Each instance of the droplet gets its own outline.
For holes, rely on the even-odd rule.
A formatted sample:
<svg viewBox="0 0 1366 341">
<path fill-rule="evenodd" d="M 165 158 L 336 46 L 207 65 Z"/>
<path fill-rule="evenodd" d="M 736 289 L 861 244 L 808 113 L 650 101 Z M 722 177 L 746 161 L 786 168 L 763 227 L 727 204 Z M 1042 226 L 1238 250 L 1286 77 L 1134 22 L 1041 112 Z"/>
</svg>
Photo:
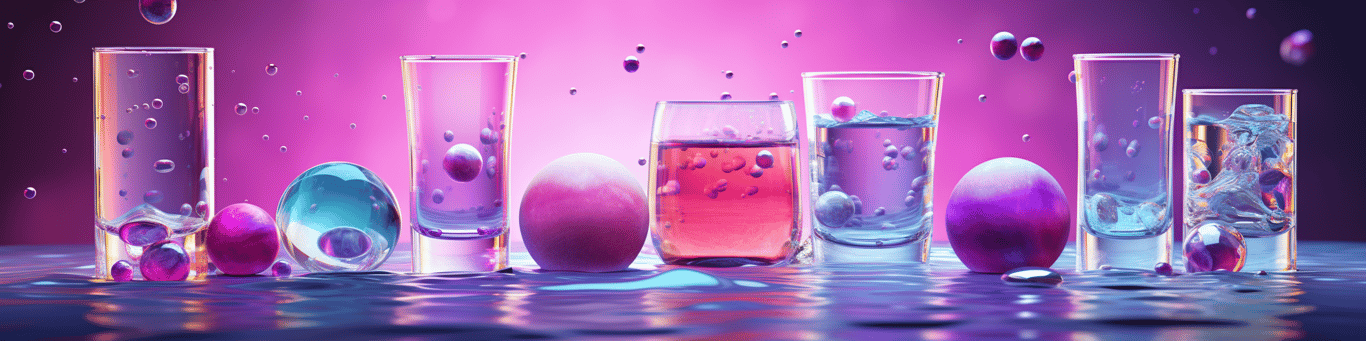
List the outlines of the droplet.
<svg viewBox="0 0 1366 341">
<path fill-rule="evenodd" d="M 280 152 L 282 153 L 286 153 L 287 151 L 287 146 L 283 146 L 283 144 L 279 149 Z"/>
<path fill-rule="evenodd" d="M 1248 8 L 1245 13 L 1246 18 L 1250 20 L 1254 19 L 1257 11 L 1256 8 Z"/>
<path fill-rule="evenodd" d="M 1000 60 L 1006 60 L 1010 59 L 1015 55 L 1018 44 L 1012 33 L 1002 31 L 994 35 L 990 42 L 990 51 L 994 57 Z"/>
<path fill-rule="evenodd" d="M 159 173 L 167 173 L 174 170 L 175 166 L 174 162 L 170 160 L 166 159 L 162 159 L 154 162 L 153 169 Z"/>
<path fill-rule="evenodd" d="M 645 45 L 643 44 L 638 44 L 636 47 L 636 51 L 637 53 L 641 53 L 645 52 Z"/>
<path fill-rule="evenodd" d="M 647 162 L 647 159 L 645 158 L 639 158 L 638 161 L 638 165 L 644 166 Z"/>
<path fill-rule="evenodd" d="M 758 178 L 762 176 L 764 172 L 764 168 L 759 166 L 760 165 L 756 165 L 752 166 L 748 173 L 751 177 Z"/>
<path fill-rule="evenodd" d="M 37 192 L 35 188 L 31 187 L 27 187 L 23 192 L 24 197 L 27 199 L 33 199 L 36 195 Z"/>
<path fill-rule="evenodd" d="M 161 202 L 164 198 L 164 195 L 160 191 L 156 190 L 150 190 L 144 193 L 144 202 L 153 204 Z"/>
<path fill-rule="evenodd" d="M 576 95 L 577 93 L 577 92 L 576 88 L 571 87 L 569 90 L 569 94 L 572 95 Z"/>
<path fill-rule="evenodd" d="M 51 32 L 55 33 L 59 33 L 62 29 L 62 24 L 58 21 L 52 21 L 49 26 Z"/>
<path fill-rule="evenodd" d="M 827 227 L 836 228 L 844 225 L 853 217 L 855 209 L 853 201 L 845 193 L 835 190 L 830 190 L 819 196 L 815 205 L 814 214 L 819 222 Z"/>
<path fill-rule="evenodd" d="M 149 245 L 166 239 L 170 234 L 169 228 L 165 225 L 156 222 L 148 221 L 139 221 L 127 223 L 119 227 L 119 234 L 123 242 L 130 245 L 140 247 Z"/>
<path fill-rule="evenodd" d="M 265 69 L 266 74 L 271 76 L 275 75 L 278 71 L 278 67 L 274 64 L 268 64 L 268 65 Z"/>
<path fill-rule="evenodd" d="M 339 259 L 349 259 L 359 257 L 365 255 L 370 251 L 372 244 L 371 238 L 364 232 L 357 228 L 346 226 L 340 226 L 331 229 L 321 235 L 317 241 L 319 249 L 325 254 L 331 257 Z"/>
<path fill-rule="evenodd" d="M 75 83 L 79 81 L 80 80 L 76 77 L 73 77 L 72 79 L 73 83 Z"/>
<path fill-rule="evenodd" d="M 1291 34 L 1282 40 L 1280 47 L 1280 56 L 1284 62 L 1297 66 L 1301 66 L 1311 57 L 1314 51 L 1312 33 L 1306 29 L 1302 29 Z"/>
<path fill-rule="evenodd" d="M 176 13 L 177 8 L 177 4 L 176 0 L 139 0 L 139 9 L 143 18 L 150 23 L 157 25 L 161 25 L 170 21 Z"/>
<path fill-rule="evenodd" d="M 986 100 L 986 95 L 984 94 L 980 94 L 978 98 L 979 102 L 985 102 Z"/>
<path fill-rule="evenodd" d="M 468 182 L 474 180 L 479 174 L 483 167 L 483 158 L 479 151 L 474 147 L 470 145 L 461 143 L 453 146 L 445 153 L 442 164 L 444 169 L 451 178 L 459 182 Z"/>
<path fill-rule="evenodd" d="M 787 48 L 789 45 L 788 41 L 784 40 L 785 41 L 782 41 L 780 45 L 781 45 L 782 48 Z"/>
<path fill-rule="evenodd" d="M 255 114 L 259 114 L 260 110 L 260 108 L 258 107 L 252 107 L 251 110 L 252 113 Z"/>
<path fill-rule="evenodd" d="M 302 91 L 296 91 L 296 96 L 300 96 L 302 95 Z"/>
<path fill-rule="evenodd" d="M 1163 118 L 1158 116 L 1152 116 L 1148 121 L 1148 126 L 1153 129 L 1158 129 L 1162 126 Z"/>
<path fill-rule="evenodd" d="M 1011 286 L 1024 287 L 1052 288 L 1057 286 L 1063 282 L 1063 277 L 1057 272 L 1048 268 L 1038 267 L 1021 267 L 1006 272 L 1000 277 L 1002 281 Z"/>
<path fill-rule="evenodd" d="M 778 100 L 780 99 L 778 93 L 774 92 L 772 92 L 771 94 L 770 92 L 769 99 L 772 100 Z"/>
<path fill-rule="evenodd" d="M 135 78 L 139 75 L 135 69 L 128 69 L 126 73 L 129 78 Z"/>
<path fill-rule="evenodd" d="M 177 89 L 179 93 L 183 94 L 187 94 L 190 90 L 190 88 L 189 84 L 180 84 Z"/>
<path fill-rule="evenodd" d="M 1194 7 L 1192 11 L 1193 13 L 1194 14 L 1199 14 L 1200 12 L 1200 10 L 1197 6 L 1195 9 Z"/>
<path fill-rule="evenodd" d="M 1209 54 L 1212 55 L 1217 55 L 1218 51 L 1218 48 L 1213 46 L 1209 48 Z"/>
<path fill-rule="evenodd" d="M 1021 42 L 1020 53 L 1023 58 L 1028 61 L 1035 61 L 1041 59 L 1045 49 L 1044 46 L 1041 42 L 1041 40 L 1035 37 L 1030 37 Z"/>
<path fill-rule="evenodd" d="M 247 113 L 248 109 L 247 105 L 243 103 L 239 103 L 234 107 L 235 109 L 236 114 L 240 115 L 244 115 Z"/>
<path fill-rule="evenodd" d="M 1074 83 L 1078 82 L 1077 81 L 1077 74 L 1075 70 L 1069 72 L 1068 77 L 1069 82 Z"/>
<path fill-rule="evenodd" d="M 1171 276 L 1173 273 L 1173 268 L 1170 263 L 1162 262 L 1158 262 L 1154 268 L 1155 273 L 1159 275 L 1166 276 Z"/>
<path fill-rule="evenodd" d="M 1131 158 L 1136 157 L 1140 150 L 1140 146 L 1138 140 L 1136 139 L 1129 142 L 1125 152 L 1127 156 Z"/>
<path fill-rule="evenodd" d="M 629 73 L 634 73 L 639 69 L 640 65 L 639 60 L 634 56 L 629 56 L 624 59 L 623 65 L 624 69 Z"/>
<path fill-rule="evenodd" d="M 1190 231 L 1183 248 L 1186 259 L 1186 271 L 1189 273 L 1220 270 L 1235 272 L 1239 271 L 1243 267 L 1246 255 L 1246 249 L 1243 236 L 1235 229 L 1220 222 L 1208 222 Z"/>
<path fill-rule="evenodd" d="M 122 189 L 118 191 L 119 196 L 123 197 L 127 195 L 127 191 Z"/>
<path fill-rule="evenodd" d="M 22 74 L 23 78 L 30 81 L 35 77 L 35 75 L 34 71 L 30 70 L 24 70 Z"/>
<path fill-rule="evenodd" d="M 357 125 L 354 123 L 352 123 L 349 125 L 350 129 L 355 129 Z"/>
<path fill-rule="evenodd" d="M 175 80 L 177 85 L 178 84 L 186 84 L 190 81 L 189 80 L 188 76 L 184 74 L 181 74 L 177 76 Z"/>
<path fill-rule="evenodd" d="M 1021 138 L 1022 140 L 1022 142 L 1029 142 L 1030 138 L 1030 135 L 1028 134 L 1023 134 Z"/>
<path fill-rule="evenodd" d="M 292 271 L 292 266 L 287 262 L 282 260 L 278 261 L 271 266 L 271 270 L 272 276 L 277 277 L 287 277 L 291 275 Z"/>
<path fill-rule="evenodd" d="M 734 75 L 733 71 L 728 70 L 724 72 L 725 77 L 728 79 L 732 79 Z"/>
<path fill-rule="evenodd" d="M 304 117 L 303 115 L 303 120 L 307 121 L 308 120 L 311 118 L 307 115 L 305 115 Z"/>
<path fill-rule="evenodd" d="M 269 135 L 263 135 L 262 137 L 263 141 L 268 141 L 270 139 Z"/>
<path fill-rule="evenodd" d="M 154 109 L 160 109 L 163 107 L 164 103 L 161 99 L 157 98 L 158 99 L 154 99 L 151 103 L 151 107 Z"/>
<path fill-rule="evenodd" d="M 62 151 L 61 152 L 64 154 L 68 152 L 69 151 L 65 148 L 64 148 L 60 150 Z"/>
<path fill-rule="evenodd" d="M 129 158 L 133 156 L 134 154 L 134 149 L 130 147 L 128 147 L 123 150 L 121 154 L 125 158 Z"/>
<path fill-rule="evenodd" d="M 799 29 L 797 30 L 795 30 L 794 35 L 799 38 L 802 37 L 803 32 Z"/>
<path fill-rule="evenodd" d="M 131 263 L 126 260 L 120 260 L 111 266 L 110 275 L 114 281 L 121 282 L 127 282 L 132 280 L 133 271 Z"/>
<path fill-rule="evenodd" d="M 527 57 L 527 53 L 523 52 L 519 54 L 519 59 L 526 59 Z"/>
<path fill-rule="evenodd" d="M 960 44 L 961 44 L 965 41 L 962 39 L 957 39 L 957 43 Z"/>
<path fill-rule="evenodd" d="M 443 137 L 446 142 L 453 142 L 455 136 L 453 132 L 453 131 L 448 130 L 444 132 Z"/>
</svg>

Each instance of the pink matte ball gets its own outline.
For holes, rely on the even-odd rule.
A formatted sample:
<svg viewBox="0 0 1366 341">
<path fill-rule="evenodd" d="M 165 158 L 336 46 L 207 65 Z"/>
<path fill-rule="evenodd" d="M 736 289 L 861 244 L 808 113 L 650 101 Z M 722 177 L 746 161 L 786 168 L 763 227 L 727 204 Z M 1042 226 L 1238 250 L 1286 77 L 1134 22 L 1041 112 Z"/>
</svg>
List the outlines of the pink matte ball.
<svg viewBox="0 0 1366 341">
<path fill-rule="evenodd" d="M 523 239 L 530 255 L 542 269 L 593 272 L 606 272 L 625 270 L 638 255 L 644 244 L 648 228 L 648 210 L 644 192 L 625 166 L 608 157 L 590 153 L 581 153 L 564 156 L 553 161 L 536 174 L 527 188 L 520 207 L 520 226 Z"/>
<path fill-rule="evenodd" d="M 246 203 L 238 203 L 226 207 L 213 217 L 206 233 L 205 242 L 209 258 L 223 275 L 244 276 L 257 274 L 270 267 L 275 260 L 280 246 L 276 226 L 272 216 L 257 206 Z"/>
<path fill-rule="evenodd" d="M 972 271 L 986 273 L 1001 273 L 1024 266 L 1051 267 L 1060 255 L 1068 239 L 1071 223 L 1071 214 L 1067 199 L 1057 181 L 1046 171 L 1036 164 L 1023 159 L 1006 157 L 989 160 L 971 169 L 954 188 L 946 208 L 946 232 L 954 251 L 962 262 Z"/>
</svg>

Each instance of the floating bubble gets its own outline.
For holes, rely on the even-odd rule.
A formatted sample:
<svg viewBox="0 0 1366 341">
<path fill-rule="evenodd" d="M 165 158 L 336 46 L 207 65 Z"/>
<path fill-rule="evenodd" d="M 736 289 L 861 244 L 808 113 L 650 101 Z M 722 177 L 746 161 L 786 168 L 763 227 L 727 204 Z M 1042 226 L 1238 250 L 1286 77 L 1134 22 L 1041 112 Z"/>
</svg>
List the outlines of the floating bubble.
<svg viewBox="0 0 1366 341">
<path fill-rule="evenodd" d="M 474 147 L 464 143 L 452 146 L 446 153 L 443 159 L 443 167 L 449 176 L 456 181 L 461 182 L 468 182 L 474 180 L 479 174 L 483 167 L 483 158 L 479 151 Z"/>
<path fill-rule="evenodd" d="M 110 275 L 114 281 L 121 282 L 127 282 L 132 280 L 133 271 L 131 263 L 126 260 L 119 260 L 112 265 L 110 271 Z"/>
<path fill-rule="evenodd" d="M 909 161 L 913 159 L 915 155 L 914 149 L 910 146 L 904 146 L 899 153 L 904 159 Z"/>
<path fill-rule="evenodd" d="M 309 116 L 308 115 L 304 115 L 306 116 L 303 116 L 303 120 L 305 120 L 305 121 L 309 120 Z"/>
<path fill-rule="evenodd" d="M 1158 129 L 1162 126 L 1163 118 L 1158 116 L 1154 116 L 1148 119 L 1148 126 L 1153 129 Z"/>
<path fill-rule="evenodd" d="M 1133 171 L 1126 171 L 1124 178 L 1127 181 L 1134 181 L 1136 178 L 1136 173 Z"/>
<path fill-rule="evenodd" d="M 706 159 L 699 154 L 696 154 L 689 165 L 689 168 L 694 169 L 700 169 L 705 167 L 708 163 Z M 725 171 L 728 172 L 730 171 Z"/>
<path fill-rule="evenodd" d="M 658 195 L 663 196 L 674 195 L 679 194 L 681 189 L 679 183 L 675 180 L 668 180 L 665 185 L 658 188 L 657 191 Z"/>
<path fill-rule="evenodd" d="M 129 147 L 124 149 L 121 153 L 124 158 L 129 158 L 133 156 L 135 152 L 133 148 Z"/>
<path fill-rule="evenodd" d="M 1021 42 L 1020 53 L 1023 58 L 1028 61 L 1036 61 L 1041 58 L 1045 49 L 1040 39 L 1034 37 L 1030 37 Z"/>
<path fill-rule="evenodd" d="M 638 161 L 638 165 L 642 166 L 646 165 L 647 161 L 647 159 L 645 158 L 639 158 Z"/>
<path fill-rule="evenodd" d="M 480 132 L 480 139 L 481 143 L 486 145 L 496 143 L 498 140 L 498 136 L 489 128 L 483 128 Z"/>
<path fill-rule="evenodd" d="M 180 74 L 175 78 L 176 84 L 186 84 L 190 81 L 189 80 L 188 76 L 184 74 Z"/>
<path fill-rule="evenodd" d="M 153 118 L 147 118 L 144 123 L 145 127 L 148 129 L 154 129 L 157 125 L 157 121 Z"/>
<path fill-rule="evenodd" d="M 1243 267 L 1246 255 L 1246 249 L 1243 236 L 1235 229 L 1218 222 L 1208 222 L 1191 231 L 1185 242 L 1184 251 L 1186 259 L 1186 271 L 1189 273 L 1222 270 L 1237 272 Z"/>
<path fill-rule="evenodd" d="M 142 16 L 147 22 L 157 25 L 161 25 L 170 21 L 176 13 L 177 8 L 177 4 L 176 0 L 139 0 L 139 9 Z"/>
<path fill-rule="evenodd" d="M 334 73 L 333 77 L 335 78 L 339 77 L 339 73 Z"/>
<path fill-rule="evenodd" d="M 1131 158 L 1136 157 L 1140 150 L 1139 143 L 1136 138 L 1135 140 L 1129 142 L 1125 152 L 1127 156 Z"/>
<path fill-rule="evenodd" d="M 1197 6 L 1195 9 L 1194 7 L 1192 11 L 1193 13 L 1194 14 L 1199 14 L 1200 12 L 1200 10 Z"/>
<path fill-rule="evenodd" d="M 387 100 L 387 95 L 382 95 L 381 98 L 383 100 Z"/>
<path fill-rule="evenodd" d="M 633 73 L 637 71 L 640 67 L 640 63 L 638 59 L 634 56 L 627 56 L 623 62 L 623 66 L 625 70 L 629 73 Z"/>
<path fill-rule="evenodd" d="M 725 173 L 729 173 L 735 171 L 737 171 L 746 167 L 747 163 L 746 159 L 740 156 L 736 155 L 727 160 L 723 162 L 721 170 Z"/>
<path fill-rule="evenodd" d="M 1087 208 L 1086 217 L 1089 225 L 1093 227 L 1108 226 L 1118 223 L 1120 202 L 1111 195 L 1106 193 L 1098 193 L 1089 198 L 1086 204 Z"/>
<path fill-rule="evenodd" d="M 1209 171 L 1202 168 L 1192 173 L 1191 177 L 1191 181 L 1196 184 L 1208 184 L 1211 179 L 1211 175 Z"/>
<path fill-rule="evenodd" d="M 296 96 L 300 96 L 302 95 L 302 91 L 296 91 Z"/>
<path fill-rule="evenodd" d="M 58 21 L 52 21 L 49 26 L 51 32 L 55 33 L 59 33 L 62 29 L 62 24 Z"/>
<path fill-rule="evenodd" d="M 757 165 L 753 165 L 755 166 L 752 166 L 748 173 L 751 177 L 758 178 L 762 176 L 764 172 L 764 168 L 761 167 Z"/>
<path fill-rule="evenodd" d="M 270 139 L 269 135 L 263 135 L 262 137 L 263 141 L 268 141 Z"/>
<path fill-rule="evenodd" d="M 128 191 L 124 190 L 120 189 L 118 193 L 121 197 L 126 196 L 127 192 Z"/>
<path fill-rule="evenodd" d="M 889 156 L 885 156 L 882 161 L 882 166 L 885 170 L 889 171 L 898 169 L 899 165 L 898 161 L 894 158 Z"/>
<path fill-rule="evenodd" d="M 778 100 L 780 99 L 777 93 L 776 92 L 772 92 L 771 94 L 770 92 L 769 99 L 772 100 Z"/>
<path fill-rule="evenodd" d="M 1090 140 L 1090 145 L 1091 143 L 1093 149 L 1098 152 L 1102 152 L 1108 149 L 1108 136 L 1103 132 L 1097 131 L 1099 132 L 1094 133 Z"/>
<path fill-rule="evenodd" d="M 1302 29 L 1291 34 L 1282 40 L 1280 47 L 1280 56 L 1284 62 L 1297 66 L 1302 66 L 1314 52 L 1313 35 L 1308 29 Z"/>
<path fill-rule="evenodd" d="M 190 90 L 190 86 L 187 84 L 180 84 L 177 89 L 179 93 L 183 94 L 187 94 Z"/>
<path fill-rule="evenodd" d="M 151 103 L 151 107 L 154 109 L 160 109 L 163 107 L 164 103 L 161 99 L 157 98 L 158 99 L 154 99 Z"/>
<path fill-rule="evenodd" d="M 729 100 L 732 98 L 731 94 L 727 92 L 723 92 L 720 97 L 720 100 Z"/>
<path fill-rule="evenodd" d="M 1166 276 L 1171 276 L 1173 273 L 1173 268 L 1170 263 L 1162 262 L 1158 262 L 1154 268 L 1155 273 L 1159 275 Z"/>
<path fill-rule="evenodd" d="M 277 277 L 289 277 L 292 272 L 292 266 L 286 261 L 282 260 L 278 261 L 271 266 L 271 270 L 272 276 Z"/>
<path fill-rule="evenodd" d="M 129 78 L 135 78 L 139 75 L 135 69 L 128 69 L 126 73 Z"/>
<path fill-rule="evenodd" d="M 318 240 L 318 247 L 324 254 L 337 259 L 350 259 L 362 256 L 368 253 L 371 247 L 371 239 L 366 233 L 356 228 L 347 226 L 340 226 L 331 229 L 321 235 Z"/>
<path fill-rule="evenodd" d="M 835 98 L 831 106 L 831 113 L 835 120 L 842 122 L 847 122 L 853 119 L 858 114 L 857 105 L 851 98 L 844 96 Z"/>
<path fill-rule="evenodd" d="M 795 37 L 799 38 L 802 37 L 803 32 L 799 29 L 796 29 L 794 33 Z"/>
<path fill-rule="evenodd" d="M 31 81 L 35 76 L 35 75 L 34 71 L 30 70 L 24 70 L 22 73 L 23 79 Z"/>
<path fill-rule="evenodd" d="M 1056 287 L 1063 282 L 1063 277 L 1057 272 L 1048 268 L 1038 267 L 1022 267 L 1007 271 L 1000 276 L 1001 280 L 1005 283 L 1012 286 L 1023 287 L 1051 288 Z"/>
<path fill-rule="evenodd" d="M 13 29 L 14 27 L 14 26 L 13 22 L 8 22 L 7 24 L 7 28 L 9 29 Z"/>
<path fill-rule="evenodd" d="M 756 154 L 755 164 L 762 168 L 770 168 L 773 166 L 774 158 L 773 154 L 767 150 L 762 150 Z"/>
<path fill-rule="evenodd" d="M 1023 134 L 1021 138 L 1023 142 L 1029 142 L 1030 138 L 1030 135 L 1028 134 Z"/>
<path fill-rule="evenodd" d="M 638 44 L 636 47 L 636 51 L 637 53 L 641 53 L 645 52 L 645 45 L 643 44 Z"/>
<path fill-rule="evenodd" d="M 486 170 L 487 175 L 491 178 L 495 177 L 497 173 L 497 160 L 496 156 L 489 156 L 486 161 L 484 165 Z"/>
<path fill-rule="evenodd" d="M 1010 59 L 1015 55 L 1018 44 L 1013 34 L 1003 31 L 994 35 L 991 40 L 989 48 L 993 56 L 1000 60 L 1006 60 Z"/>
<path fill-rule="evenodd" d="M 266 74 L 270 76 L 271 76 L 275 75 L 278 71 L 278 67 L 274 64 L 268 64 L 268 65 L 265 69 Z"/>
<path fill-rule="evenodd" d="M 819 222 L 825 226 L 834 228 L 844 226 L 853 216 L 855 211 L 853 202 L 844 192 L 832 190 L 826 192 L 818 197 L 815 205 L 814 214 Z"/>
<path fill-rule="evenodd" d="M 526 59 L 527 57 L 527 53 L 523 52 L 519 54 L 519 59 Z"/>
<path fill-rule="evenodd" d="M 237 115 L 244 115 L 247 113 L 248 109 L 247 105 L 243 103 L 237 103 L 234 108 Z"/>
<path fill-rule="evenodd" d="M 37 193 L 36 189 L 32 187 L 27 187 L 23 192 L 24 197 L 27 199 L 32 199 L 36 197 L 36 193 Z"/>
<path fill-rule="evenodd" d="M 260 108 L 258 107 L 252 107 L 251 110 L 252 113 L 255 114 L 259 114 L 260 110 Z"/>
<path fill-rule="evenodd" d="M 886 209 L 883 207 L 879 207 L 874 210 L 873 215 L 876 216 L 882 216 L 886 214 Z"/>
<path fill-rule="evenodd" d="M 1245 13 L 1246 18 L 1250 20 L 1254 19 L 1256 14 L 1256 8 L 1248 8 Z"/>
<path fill-rule="evenodd" d="M 1216 55 L 1218 51 L 1218 48 L 1213 46 L 1209 48 L 1209 54 L 1212 55 Z"/>
<path fill-rule="evenodd" d="M 453 132 L 453 131 L 448 130 L 443 133 L 443 139 L 447 142 L 453 142 L 455 136 Z"/>
<path fill-rule="evenodd" d="M 165 225 L 156 222 L 148 221 L 139 221 L 127 223 L 119 227 L 119 234 L 122 241 L 129 245 L 140 247 L 146 246 L 166 239 L 170 234 L 170 229 Z"/>
<path fill-rule="evenodd" d="M 729 139 L 739 139 L 739 134 L 738 130 L 734 127 L 730 125 L 725 125 L 719 130 L 722 135 L 723 136 Z"/>
<path fill-rule="evenodd" d="M 64 149 L 61 149 L 61 151 L 63 154 L 67 153 L 68 150 L 66 148 L 62 148 Z"/>
<path fill-rule="evenodd" d="M 576 88 L 571 87 L 569 90 L 569 94 L 572 95 L 576 95 L 577 93 L 577 92 Z"/>
<path fill-rule="evenodd" d="M 1068 77 L 1069 81 L 1072 83 L 1076 83 L 1077 81 L 1077 74 L 1075 70 L 1069 72 Z"/>
<path fill-rule="evenodd" d="M 751 186 L 747 188 L 745 193 L 743 195 L 750 196 L 756 195 L 759 190 L 760 189 L 756 186 Z"/>
<path fill-rule="evenodd" d="M 166 159 L 162 159 L 154 162 L 153 169 L 159 173 L 167 173 L 174 170 L 175 166 L 173 161 Z"/>
<path fill-rule="evenodd" d="M 854 212 L 857 214 L 862 214 L 862 204 L 861 200 L 858 196 L 854 195 L 849 195 L 849 199 L 850 199 L 854 206 Z"/>
<path fill-rule="evenodd" d="M 788 41 L 785 40 L 781 42 L 780 46 L 783 48 L 787 48 L 789 45 Z"/>
<path fill-rule="evenodd" d="M 349 128 L 354 130 L 357 126 L 355 123 L 350 123 Z"/>
<path fill-rule="evenodd" d="M 732 79 L 734 75 L 733 71 L 730 71 L 728 70 L 724 72 L 725 77 L 728 79 Z"/>
<path fill-rule="evenodd" d="M 279 149 L 280 152 L 282 153 L 286 153 L 287 151 L 287 146 L 282 145 Z"/>
<path fill-rule="evenodd" d="M 986 96 L 985 94 L 980 94 L 978 98 L 979 102 L 985 102 L 987 97 Z"/>
</svg>

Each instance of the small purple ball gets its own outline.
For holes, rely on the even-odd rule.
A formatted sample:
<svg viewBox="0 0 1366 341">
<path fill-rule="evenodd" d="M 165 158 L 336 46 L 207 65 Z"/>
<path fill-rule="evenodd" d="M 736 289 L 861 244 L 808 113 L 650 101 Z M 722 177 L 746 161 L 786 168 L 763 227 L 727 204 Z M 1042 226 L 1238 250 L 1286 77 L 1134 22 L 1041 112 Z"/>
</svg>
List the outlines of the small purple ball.
<svg viewBox="0 0 1366 341">
<path fill-rule="evenodd" d="M 994 35 L 990 43 L 990 50 L 993 56 L 1000 60 L 1009 60 L 1015 55 L 1018 47 L 1018 43 L 1012 33 L 1002 31 Z"/>
<path fill-rule="evenodd" d="M 629 56 L 624 59 L 623 65 L 624 69 L 629 73 L 633 73 L 637 71 L 640 67 L 640 63 L 638 59 L 634 56 Z"/>
<path fill-rule="evenodd" d="M 292 273 L 292 266 L 287 262 L 283 260 L 276 262 L 270 267 L 272 272 L 272 276 L 279 277 L 289 277 Z"/>
<path fill-rule="evenodd" d="M 1168 263 L 1164 262 L 1160 262 L 1155 265 L 1154 271 L 1159 275 L 1166 276 L 1171 276 L 1173 273 L 1173 267 Z"/>
<path fill-rule="evenodd" d="M 954 251 L 962 262 L 973 272 L 1000 273 L 1026 266 L 1049 268 L 1058 259 L 1068 239 L 1071 223 L 1071 215 L 1068 201 L 1057 181 L 1043 168 L 1027 160 L 1006 157 L 989 160 L 971 169 L 954 188 L 947 205 L 946 233 Z"/>
<path fill-rule="evenodd" d="M 832 116 L 836 121 L 843 122 L 847 122 L 857 115 L 857 105 L 851 98 L 842 96 L 835 99 L 831 106 L 831 112 Z"/>
<path fill-rule="evenodd" d="M 1244 264 L 1246 253 L 1246 249 L 1243 236 L 1235 229 L 1218 222 L 1208 222 L 1190 231 L 1184 246 L 1184 252 L 1186 259 L 1186 269 L 1188 273 L 1222 270 L 1234 272 L 1240 271 Z"/>
<path fill-rule="evenodd" d="M 133 271 L 132 266 L 127 260 L 120 260 L 111 266 L 110 275 L 114 281 L 123 282 L 127 282 L 132 280 Z"/>
<path fill-rule="evenodd" d="M 169 236 L 169 229 L 164 225 L 156 222 L 148 221 L 137 221 L 124 224 L 119 229 L 121 240 L 128 245 L 140 247 L 146 246 L 165 239 Z"/>
<path fill-rule="evenodd" d="M 189 258 L 184 249 L 180 244 L 173 241 L 165 240 L 144 247 L 143 253 L 139 259 L 140 263 L 139 267 L 144 279 L 152 281 L 181 281 L 187 278 L 189 270 Z"/>
<path fill-rule="evenodd" d="M 1035 37 L 1030 37 L 1021 42 L 1020 53 L 1023 58 L 1028 61 L 1036 61 L 1042 58 L 1044 51 L 1044 46 L 1041 42 L 1041 40 Z"/>
<path fill-rule="evenodd" d="M 443 167 L 449 176 L 453 179 L 459 182 L 468 182 L 473 180 L 478 177 L 483 167 L 483 158 L 479 151 L 474 147 L 470 145 L 461 143 L 451 147 L 447 152 L 443 159 Z"/>
<path fill-rule="evenodd" d="M 272 216 L 257 206 L 247 203 L 237 203 L 229 206 L 218 212 L 210 222 L 205 239 L 205 245 L 210 259 L 223 274 L 234 276 L 254 275 L 268 268 L 278 253 L 280 244 L 276 225 Z"/>
<path fill-rule="evenodd" d="M 1280 55 L 1284 62 L 1297 66 L 1302 66 L 1314 53 L 1313 35 L 1308 29 L 1303 29 L 1295 32 L 1283 39 L 1280 46 Z"/>
</svg>

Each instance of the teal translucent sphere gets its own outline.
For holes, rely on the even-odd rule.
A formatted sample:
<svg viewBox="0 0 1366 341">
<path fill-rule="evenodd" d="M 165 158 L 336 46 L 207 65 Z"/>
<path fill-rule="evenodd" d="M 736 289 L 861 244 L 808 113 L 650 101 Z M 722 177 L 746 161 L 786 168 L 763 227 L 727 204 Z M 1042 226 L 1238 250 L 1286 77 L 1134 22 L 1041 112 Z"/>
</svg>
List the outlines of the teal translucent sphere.
<svg viewBox="0 0 1366 341">
<path fill-rule="evenodd" d="M 391 254 L 399 237 L 400 223 L 399 209 L 390 190 L 380 178 L 364 167 L 346 162 L 329 162 L 311 168 L 300 175 L 290 184 L 282 196 L 277 209 L 276 223 L 286 250 L 298 265 L 310 271 L 363 271 L 378 268 Z"/>
</svg>

